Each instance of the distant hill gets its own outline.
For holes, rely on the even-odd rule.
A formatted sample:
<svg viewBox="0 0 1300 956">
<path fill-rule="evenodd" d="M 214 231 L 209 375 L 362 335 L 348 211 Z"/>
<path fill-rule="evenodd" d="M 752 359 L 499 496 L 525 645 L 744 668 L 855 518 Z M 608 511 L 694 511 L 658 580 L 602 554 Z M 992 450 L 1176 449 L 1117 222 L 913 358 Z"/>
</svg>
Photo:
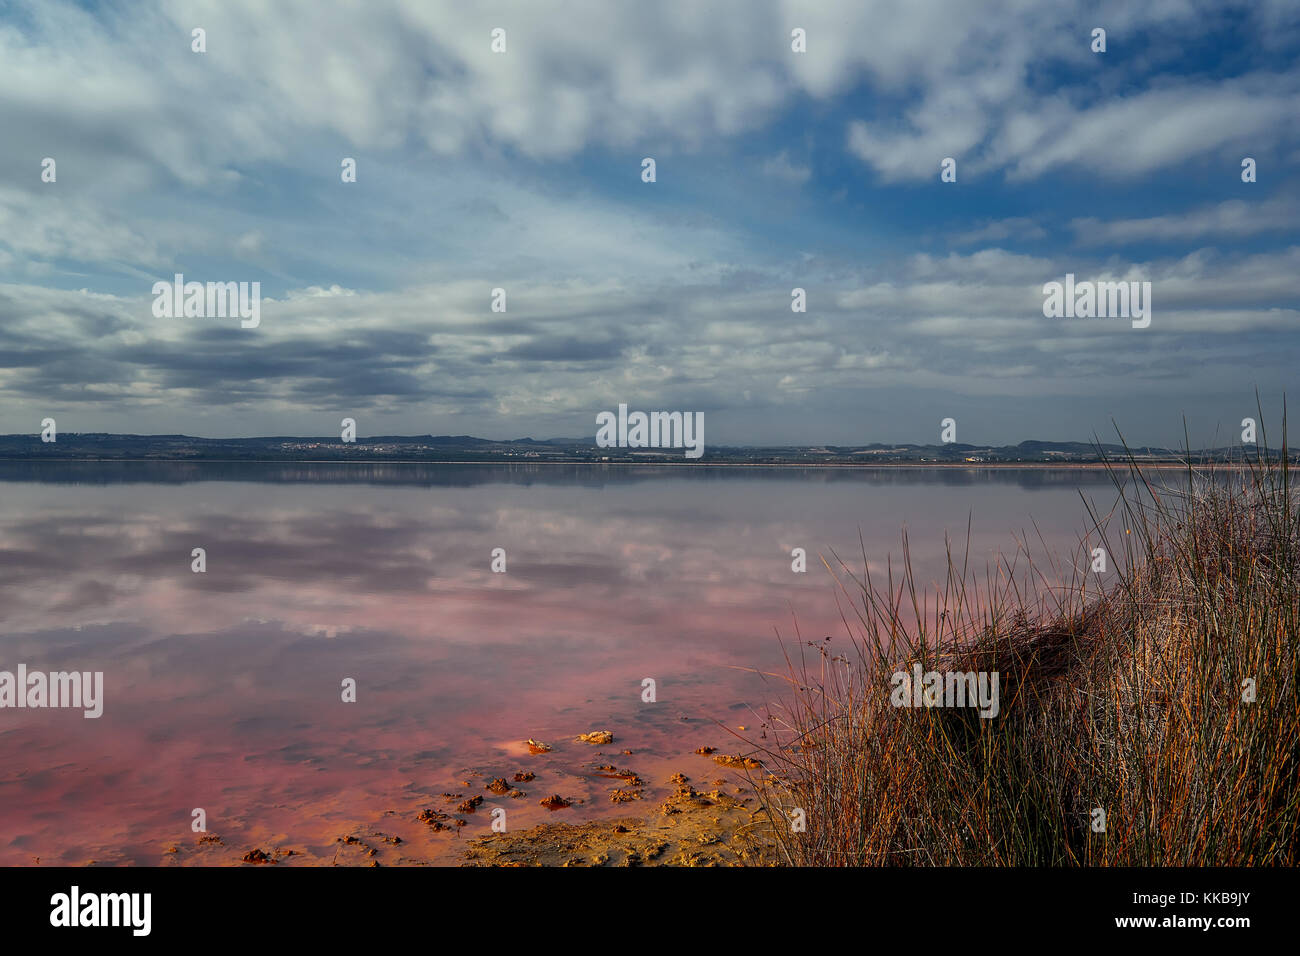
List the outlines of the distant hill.
<svg viewBox="0 0 1300 956">
<path fill-rule="evenodd" d="M 1029 440 L 1006 446 L 953 443 L 936 445 L 871 443 L 859 445 L 761 446 L 707 446 L 701 459 L 686 459 L 681 449 L 600 448 L 593 437 L 537 440 L 529 437 L 499 441 L 469 436 L 366 436 L 346 444 L 337 436 L 276 436 L 218 439 L 178 435 L 138 435 L 63 432 L 51 443 L 42 442 L 38 434 L 0 435 L 0 459 L 303 461 L 530 461 L 597 462 L 680 461 L 688 463 L 813 464 L 1008 464 L 1083 463 L 1130 455 L 1149 461 L 1231 461 L 1243 459 L 1241 447 L 1195 450 L 1188 456 L 1174 449 L 1141 447 L 1125 450 L 1121 445 Z"/>
</svg>

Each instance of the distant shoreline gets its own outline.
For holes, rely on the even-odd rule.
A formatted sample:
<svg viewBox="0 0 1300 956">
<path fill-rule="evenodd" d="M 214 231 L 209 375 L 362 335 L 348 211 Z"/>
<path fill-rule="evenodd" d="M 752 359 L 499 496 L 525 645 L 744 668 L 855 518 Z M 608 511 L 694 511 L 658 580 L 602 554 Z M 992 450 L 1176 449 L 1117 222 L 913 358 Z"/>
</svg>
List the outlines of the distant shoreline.
<svg viewBox="0 0 1300 956">
<path fill-rule="evenodd" d="M 579 466 L 591 468 L 626 467 L 844 469 L 865 470 L 1022 470 L 1027 469 L 1085 470 L 1127 467 L 1129 459 L 1121 457 L 1108 462 L 785 462 L 679 461 L 675 460 L 653 461 L 523 460 L 439 460 L 389 459 L 163 458 L 86 458 L 69 456 L 65 457 L 0 457 L 0 462 L 56 463 L 239 464 L 401 465 L 540 466 Z M 1168 461 L 1144 461 L 1136 458 L 1132 463 L 1144 468 L 1177 469 L 1215 467 L 1247 470 L 1253 462 L 1210 461 L 1205 463 Z"/>
</svg>

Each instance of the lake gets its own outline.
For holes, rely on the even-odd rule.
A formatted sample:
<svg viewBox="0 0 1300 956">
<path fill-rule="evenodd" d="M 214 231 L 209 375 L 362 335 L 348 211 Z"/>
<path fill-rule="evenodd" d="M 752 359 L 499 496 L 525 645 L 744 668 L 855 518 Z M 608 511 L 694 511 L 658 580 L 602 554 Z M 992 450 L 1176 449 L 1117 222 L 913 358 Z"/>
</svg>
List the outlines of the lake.
<svg viewBox="0 0 1300 956">
<path fill-rule="evenodd" d="M 292 848 L 298 861 L 331 863 L 349 833 L 400 835 L 404 862 L 452 862 L 468 838 L 489 832 L 491 807 L 505 807 L 511 830 L 544 821 L 579 821 L 647 812 L 675 770 L 716 777 L 720 769 L 692 751 L 706 745 L 737 753 L 737 734 L 761 733 L 765 702 L 779 694 L 784 651 L 803 639 L 846 644 L 833 580 L 818 557 L 836 552 L 860 574 L 863 546 L 874 576 L 900 560 L 904 527 L 919 580 L 943 577 L 946 531 L 960 554 L 970 520 L 972 567 L 1023 542 L 1068 563 L 1087 524 L 1081 490 L 1105 512 L 1116 496 L 1106 475 L 1086 469 L 623 467 L 619 466 L 0 462 L 0 670 L 103 672 L 103 716 L 87 719 L 78 708 L 0 709 L 0 865 L 234 863 L 247 848 Z M 460 831 L 434 832 L 416 818 L 425 806 L 446 810 L 478 793 L 485 800 Z M 613 804 L 602 764 L 635 770 L 646 783 L 646 803 Z M 198 848 L 190 820 L 197 807 L 223 842 Z M 613 731 L 614 744 L 596 747 L 573 738 L 594 729 Z M 497 777 L 527 794 L 513 798 L 484 790 Z M 538 804 L 551 792 L 573 801 L 555 814 Z M 807 573 L 792 572 L 793 548 L 807 550 Z M 528 737 L 553 745 L 551 753 L 529 755 Z M 195 548 L 205 549 L 206 571 L 192 571 Z M 504 551 L 505 573 L 492 571 L 494 548 Z M 643 701 L 644 679 L 654 680 L 655 701 Z M 355 680 L 355 702 L 342 700 L 347 678 Z"/>
</svg>

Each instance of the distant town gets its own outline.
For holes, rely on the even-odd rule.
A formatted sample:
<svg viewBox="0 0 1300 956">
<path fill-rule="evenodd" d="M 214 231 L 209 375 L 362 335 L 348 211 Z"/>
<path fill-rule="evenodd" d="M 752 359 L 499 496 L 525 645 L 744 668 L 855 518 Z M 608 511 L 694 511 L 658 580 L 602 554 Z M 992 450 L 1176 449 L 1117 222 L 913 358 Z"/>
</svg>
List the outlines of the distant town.
<svg viewBox="0 0 1300 956">
<path fill-rule="evenodd" d="M 935 445 L 887 444 L 750 447 L 710 446 L 701 458 L 687 460 L 680 449 L 609 448 L 597 446 L 594 438 L 537 440 L 529 438 L 501 441 L 465 436 L 376 436 L 345 443 L 336 437 L 267 437 L 216 439 L 177 435 L 130 435 L 99 433 L 59 433 L 53 442 L 42 441 L 39 434 L 0 435 L 0 459 L 239 461 L 368 461 L 627 464 L 640 463 L 699 465 L 720 464 L 779 465 L 949 465 L 966 466 L 1095 464 L 1110 459 L 1130 458 L 1152 464 L 1172 464 L 1187 461 L 1239 462 L 1260 455 L 1254 445 L 1184 451 L 1143 446 L 1126 449 L 1123 445 L 1031 440 L 1014 445 L 995 446 L 952 443 Z"/>
</svg>

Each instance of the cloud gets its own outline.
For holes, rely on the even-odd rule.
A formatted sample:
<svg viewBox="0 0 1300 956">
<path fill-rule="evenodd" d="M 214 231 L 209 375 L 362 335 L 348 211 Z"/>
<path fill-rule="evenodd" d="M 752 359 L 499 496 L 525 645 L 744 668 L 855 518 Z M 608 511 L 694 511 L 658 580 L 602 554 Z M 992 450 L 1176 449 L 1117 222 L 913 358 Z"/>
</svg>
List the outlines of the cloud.
<svg viewBox="0 0 1300 956">
<path fill-rule="evenodd" d="M 583 432 L 591 411 L 621 400 L 749 415 L 753 430 L 806 434 L 807 421 L 853 416 L 866 390 L 906 396 L 904 415 L 921 414 L 918 395 L 1187 394 L 1173 367 L 1214 368 L 1224 382 L 1284 381 L 1295 354 L 1296 201 L 1262 194 L 1295 170 L 1298 13 L 1284 2 L 1221 11 L 1200 3 L 844 2 L 666 0 L 658 5 L 504 3 L 484 12 L 450 0 L 351 5 L 235 0 L 90 6 L 53 0 L 7 8 L 0 20 L 0 165 L 12 172 L 0 189 L 0 409 L 19 431 L 53 407 L 98 428 L 238 434 L 303 431 L 357 409 L 388 431 L 563 434 Z M 1155 321 L 1146 335 L 1103 324 L 1045 323 L 1040 288 L 1069 271 L 1081 277 L 1140 276 L 1155 283 Z M 213 320 L 153 320 L 147 290 L 177 270 L 196 280 L 262 281 L 263 321 L 256 331 Z M 958 159 L 958 185 L 934 195 L 910 184 L 935 184 L 945 156 Z M 1245 192 L 1237 177 L 1242 154 L 1260 159 L 1260 193 Z M 1102 58 L 1087 50 L 1090 24 L 1106 23 L 1111 49 Z M 1200 248 L 1210 240 L 1248 238 L 1249 252 Z M 660 182 L 640 183 L 639 160 L 658 158 Z M 1187 178 L 1222 167 L 1223 193 Z M 791 287 L 808 289 L 809 312 L 790 313 Z M 41 157 L 57 157 L 58 183 L 40 182 Z M 357 158 L 358 182 L 340 182 L 341 157 Z M 190 29 L 206 28 L 208 53 L 190 52 Z M 808 30 L 808 53 L 789 50 L 793 26 Z M 490 291 L 506 288 L 509 312 L 489 312 Z M 507 29 L 507 53 L 490 52 L 490 29 Z M 1040 414 L 1067 414 L 1079 406 L 1043 403 Z M 1159 257 L 1137 243 L 1164 242 Z"/>
<path fill-rule="evenodd" d="M 1070 225 L 1081 245 L 1120 245 L 1150 240 L 1165 241 L 1183 241 L 1214 236 L 1241 238 L 1270 232 L 1293 231 L 1300 220 L 1300 201 L 1283 197 L 1264 201 L 1230 200 L 1180 213 L 1136 219 L 1105 221 L 1091 217 L 1075 219 Z"/>
<path fill-rule="evenodd" d="M 345 411 L 407 431 L 422 418 L 476 422 L 475 430 L 512 438 L 521 433 L 581 434 L 594 410 L 624 401 L 713 410 L 798 404 L 811 414 L 834 392 L 872 386 L 948 388 L 979 395 L 995 388 L 1093 388 L 1124 375 L 1156 374 L 1168 355 L 1257 375 L 1269 364 L 1223 354 L 1243 337 L 1282 334 L 1296 326 L 1300 246 L 1278 252 L 1228 256 L 1208 250 L 1177 258 L 1127 264 L 1021 255 L 995 249 L 938 258 L 920 254 L 863 269 L 851 277 L 807 276 L 810 310 L 795 323 L 789 320 L 787 288 L 718 274 L 693 283 L 528 283 L 513 290 L 521 313 L 491 314 L 481 278 L 380 293 L 319 289 L 263 301 L 261 327 L 251 331 L 219 319 L 154 320 L 146 299 L 0 285 L 0 311 L 12 318 L 0 330 L 0 399 L 10 410 L 70 409 L 77 417 L 98 406 L 132 417 L 222 411 L 222 421 L 237 422 L 245 415 L 287 415 L 303 433 Z M 1134 331 L 1124 322 L 1047 320 L 1042 317 L 1042 285 L 1071 271 L 1082 279 L 1146 279 L 1153 283 L 1154 318 L 1150 331 Z"/>
<path fill-rule="evenodd" d="M 806 4 L 773 0 L 721 0 L 704 10 L 691 0 L 667 0 L 652 7 L 573 0 L 560 15 L 545 5 L 506 2 L 487 13 L 450 0 L 381 0 L 359 7 L 289 0 L 269 6 L 254 0 L 201 0 L 181 6 L 144 3 L 92 8 L 53 0 L 24 8 L 24 17 L 0 26 L 0 60 L 6 63 L 6 84 L 0 92 L 0 122 L 8 132 L 0 156 L 7 168 L 25 168 L 34 156 L 55 155 L 73 176 L 135 187 L 166 180 L 193 186 L 228 188 L 258 161 L 284 161 L 300 143 L 325 143 L 354 152 L 391 151 L 416 142 L 436 156 L 495 155 L 505 150 L 542 162 L 570 158 L 593 146 L 626 152 L 687 150 L 761 128 L 805 97 L 824 101 L 866 83 L 881 107 L 848 125 L 848 148 L 889 181 L 926 177 L 944 155 L 1035 177 L 1066 161 L 1120 176 L 1146 171 L 1249 138 L 1260 148 L 1287 139 L 1287 109 L 1297 93 L 1294 69 L 1209 83 L 1152 77 L 1146 89 L 1098 95 L 1093 79 L 1102 61 L 1088 51 L 1086 4 L 910 2 L 904 10 L 887 1 Z M 1132 39 L 1145 30 L 1165 30 L 1178 37 L 1201 36 L 1222 26 L 1195 5 L 1175 3 L 1134 10 L 1110 3 L 1089 16 L 1111 23 L 1111 64 L 1142 65 Z M 1233 25 L 1251 36 L 1287 36 L 1297 17 L 1277 4 L 1260 6 Z M 1033 75 L 1046 64 L 1063 67 L 1063 92 L 1043 90 Z M 808 31 L 808 53 L 791 53 L 788 32 L 795 23 Z M 190 31 L 200 24 L 207 32 L 207 53 L 191 52 Z M 490 30 L 507 30 L 507 52 L 490 51 Z"/>
<path fill-rule="evenodd" d="M 238 237 L 234 244 L 234 250 L 237 258 L 246 259 L 255 259 L 264 253 L 265 245 L 265 237 L 260 230 L 252 230 Z"/>
<path fill-rule="evenodd" d="M 793 163 L 790 159 L 787 151 L 783 151 L 777 155 L 772 157 L 763 162 L 761 169 L 764 175 L 797 185 L 801 185 L 809 180 L 812 174 L 811 168 L 806 165 Z"/>
<path fill-rule="evenodd" d="M 97 262 L 115 270 L 165 261 L 156 238 L 147 237 L 100 205 L 80 196 L 61 193 L 56 182 L 42 195 L 0 186 L 0 248 L 7 248 L 8 255 L 32 262 L 68 260 Z"/>
<path fill-rule="evenodd" d="M 1111 177 L 1134 177 L 1210 155 L 1224 155 L 1231 148 L 1234 168 L 1241 157 L 1272 149 L 1295 138 L 1294 105 L 1300 94 L 1300 74 L 1264 74 L 1211 83 L 1180 83 L 1172 88 L 1154 89 L 1077 108 L 1059 99 L 1006 121 L 1013 132 L 989 149 L 986 166 L 1007 166 L 1011 179 L 1033 179 L 1066 164 Z"/>
<path fill-rule="evenodd" d="M 969 245 L 987 242 L 1000 242 L 1008 240 L 1025 241 L 1041 240 L 1047 236 L 1047 232 L 1032 219 L 1027 217 L 1012 217 L 1004 219 L 986 222 L 974 229 L 958 232 L 951 236 L 951 242 L 955 245 Z"/>
</svg>

